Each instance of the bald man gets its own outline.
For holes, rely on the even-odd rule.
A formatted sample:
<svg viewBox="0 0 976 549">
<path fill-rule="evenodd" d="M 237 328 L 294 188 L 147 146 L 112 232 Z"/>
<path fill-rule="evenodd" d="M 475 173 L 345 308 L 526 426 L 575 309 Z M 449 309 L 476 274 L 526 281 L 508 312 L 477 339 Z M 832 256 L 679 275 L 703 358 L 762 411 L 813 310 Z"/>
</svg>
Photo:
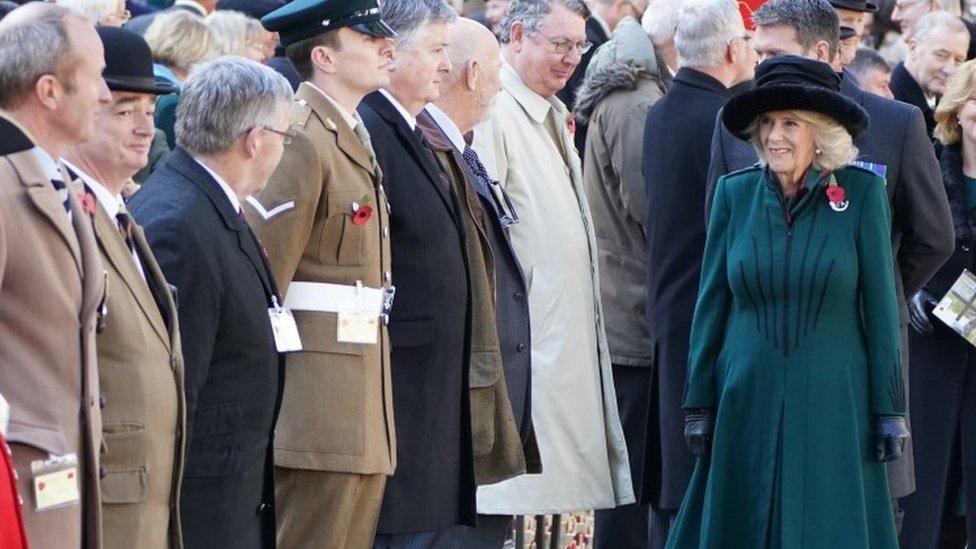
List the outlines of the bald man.
<svg viewBox="0 0 976 549">
<path fill-rule="evenodd" d="M 474 429 L 475 467 L 478 484 L 492 483 L 511 476 L 512 459 L 523 455 L 521 472 L 538 473 L 541 467 L 531 423 L 529 384 L 530 378 L 530 334 L 526 283 L 508 237 L 508 227 L 516 223 L 518 218 L 500 184 L 488 176 L 486 169 L 470 145 L 473 138 L 472 129 L 486 118 L 497 94 L 502 89 L 500 74 L 502 62 L 496 39 L 488 29 L 470 19 L 459 19 L 453 26 L 449 53 L 452 69 L 442 82 L 440 98 L 426 108 L 419 121 L 432 144 L 446 160 L 454 159 L 468 185 L 469 205 L 481 225 L 477 231 L 485 242 L 488 254 L 487 271 L 480 274 L 494 280 L 494 299 L 488 299 L 497 329 L 497 345 L 504 375 L 500 381 L 507 390 L 502 399 L 511 403 L 509 410 L 494 410 L 495 415 L 502 412 L 511 414 L 518 433 L 509 438 L 505 426 L 494 420 L 494 441 L 479 449 L 479 429 Z M 500 548 L 510 530 L 511 516 L 479 515 L 477 529 L 459 526 L 442 534 L 437 541 L 438 547 Z M 473 352 L 471 368 L 472 423 L 485 425 L 477 420 L 493 413 L 479 403 L 487 388 L 477 372 L 489 370 L 481 367 L 488 357 Z M 471 268 L 475 268 L 476 254 L 469 253 Z M 474 272 L 471 287 L 476 291 L 477 285 Z"/>
</svg>

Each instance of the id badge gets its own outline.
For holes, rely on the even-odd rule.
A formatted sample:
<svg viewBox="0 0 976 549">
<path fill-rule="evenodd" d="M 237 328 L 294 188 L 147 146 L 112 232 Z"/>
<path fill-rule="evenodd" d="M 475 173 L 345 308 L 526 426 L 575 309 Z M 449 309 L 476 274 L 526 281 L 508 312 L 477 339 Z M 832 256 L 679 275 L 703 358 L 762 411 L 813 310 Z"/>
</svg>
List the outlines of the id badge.
<svg viewBox="0 0 976 549">
<path fill-rule="evenodd" d="M 344 343 L 367 344 L 376 344 L 378 340 L 379 317 L 375 314 L 360 312 L 339 312 L 337 320 L 337 341 Z"/>
<path fill-rule="evenodd" d="M 34 498 L 35 510 L 44 511 L 66 507 L 79 503 L 80 499 L 77 456 L 73 452 L 62 456 L 53 456 L 46 460 L 36 460 L 31 463 L 32 483 Z"/>
<path fill-rule="evenodd" d="M 302 351 L 302 345 L 295 320 L 291 310 L 282 307 L 277 303 L 277 298 L 272 296 L 272 306 L 268 310 L 271 325 L 275 341 L 277 351 L 282 353 L 287 352 Z"/>
</svg>

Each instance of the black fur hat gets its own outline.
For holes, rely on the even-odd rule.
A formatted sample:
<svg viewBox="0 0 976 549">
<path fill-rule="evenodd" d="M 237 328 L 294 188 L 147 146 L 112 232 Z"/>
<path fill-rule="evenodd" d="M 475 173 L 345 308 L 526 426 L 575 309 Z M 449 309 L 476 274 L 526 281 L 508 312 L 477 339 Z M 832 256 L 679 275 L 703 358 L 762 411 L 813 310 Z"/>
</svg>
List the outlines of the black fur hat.
<svg viewBox="0 0 976 549">
<path fill-rule="evenodd" d="M 826 63 L 792 55 L 783 55 L 766 60 L 756 68 L 756 87 L 735 97 L 728 102 L 723 110 L 722 120 L 727 129 L 740 139 L 748 140 L 749 136 L 743 132 L 759 116 L 766 112 L 790 110 L 803 110 L 821 113 L 837 121 L 855 138 L 862 134 L 868 127 L 868 115 L 859 105 L 839 93 L 840 76 Z"/>
</svg>

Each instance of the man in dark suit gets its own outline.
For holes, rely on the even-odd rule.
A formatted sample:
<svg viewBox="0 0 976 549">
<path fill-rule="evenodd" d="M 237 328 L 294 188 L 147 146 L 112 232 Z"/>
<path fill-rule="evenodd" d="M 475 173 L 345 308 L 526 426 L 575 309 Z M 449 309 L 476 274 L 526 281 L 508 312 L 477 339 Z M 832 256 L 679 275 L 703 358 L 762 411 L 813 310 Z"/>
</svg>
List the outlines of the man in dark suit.
<svg viewBox="0 0 976 549">
<path fill-rule="evenodd" d="M 923 117 L 918 108 L 882 98 L 859 89 L 846 75 L 841 82 L 841 93 L 855 101 L 868 112 L 870 120 L 868 130 L 854 142 L 859 151 L 858 164 L 885 177 L 892 215 L 892 236 L 902 335 L 902 370 L 906 384 L 908 379 L 907 310 L 906 299 L 920 289 L 938 269 L 953 250 L 954 244 L 952 221 L 941 178 L 941 171 L 926 133 Z M 753 42 L 761 57 L 785 54 L 799 55 L 822 61 L 833 60 L 838 48 L 838 19 L 827 0 L 772 0 L 756 12 L 757 32 Z M 726 173 L 752 165 L 757 157 L 751 145 L 734 137 L 720 125 L 713 134 L 711 164 L 709 168 L 709 198 L 717 178 Z M 913 493 L 915 484 L 911 442 L 902 458 L 888 464 L 889 489 L 894 500 Z M 801 43 L 801 37 L 808 37 L 809 42 Z"/>
<path fill-rule="evenodd" d="M 128 203 L 132 214 L 145 230 L 146 236 L 168 281 L 176 287 L 185 370 L 186 421 L 186 454 L 181 504 L 184 544 L 189 549 L 218 547 L 265 548 L 275 546 L 275 523 L 272 443 L 284 374 L 278 351 L 292 348 L 276 346 L 278 305 L 283 303 L 257 240 L 244 220 L 240 201 L 263 187 L 281 157 L 287 134 L 292 92 L 286 80 L 271 69 L 248 60 L 224 57 L 197 66 L 184 87 L 176 132 L 179 146 Z"/>
<path fill-rule="evenodd" d="M 902 39 L 907 41 L 913 36 L 916 25 L 922 17 L 930 13 L 938 11 L 950 11 L 952 5 L 958 6 L 965 5 L 965 0 L 928 0 L 892 2 L 895 8 L 891 11 L 890 20 L 900 28 Z M 971 36 L 967 53 L 967 60 L 976 58 L 976 23 L 968 19 L 962 19 L 963 23 L 967 28 Z"/>
<path fill-rule="evenodd" d="M 959 65 L 966 61 L 970 34 L 960 18 L 945 11 L 935 11 L 921 18 L 915 27 L 911 38 L 907 41 L 909 50 L 905 60 L 893 69 L 889 86 L 896 100 L 918 107 L 923 113 L 930 138 L 936 124 L 934 111 L 938 101 L 945 92 L 948 79 L 955 73 Z"/>
<path fill-rule="evenodd" d="M 494 328 L 484 328 L 472 334 L 473 342 L 486 337 L 491 349 L 472 354 L 471 380 L 472 415 L 474 423 L 485 427 L 473 432 L 476 474 L 479 484 L 489 484 L 523 473 L 537 473 L 542 469 L 531 417 L 531 337 L 526 282 L 509 238 L 508 227 L 517 224 L 518 218 L 504 188 L 487 174 L 487 170 L 470 144 L 473 139 L 473 128 L 485 118 L 501 86 L 500 74 L 502 61 L 495 36 L 473 20 L 459 19 L 454 25 L 449 51 L 452 65 L 451 75 L 441 84 L 441 97 L 426 108 L 419 121 L 444 164 L 459 176 L 453 178 L 470 213 L 468 219 L 476 230 L 466 230 L 468 248 L 484 247 L 486 252 L 468 253 L 473 298 L 477 298 L 479 289 L 488 289 L 482 320 L 494 320 Z M 481 515 L 476 530 L 462 526 L 454 528 L 438 539 L 438 547 L 462 547 L 474 549 L 496 549 L 502 546 L 510 529 L 512 515 Z M 486 264 L 482 273 L 473 271 L 478 262 Z M 473 310 L 477 312 L 477 302 L 473 300 Z"/>
<path fill-rule="evenodd" d="M 439 82 L 451 68 L 446 53 L 450 26 L 457 14 L 442 0 L 388 0 L 383 3 L 383 19 L 398 33 L 396 58 L 389 88 L 368 95 L 358 109 L 373 143 L 391 204 L 390 227 L 393 273 L 387 272 L 385 283 L 392 281 L 398 289 L 389 323 L 396 437 L 398 444 L 397 468 L 387 485 L 377 531 L 376 548 L 403 547 L 432 542 L 438 532 L 455 524 L 474 524 L 475 495 L 468 388 L 468 358 L 470 350 L 470 295 L 459 204 L 415 119 L 425 105 L 439 96 Z"/>
<path fill-rule="evenodd" d="M 656 422 L 645 447 L 655 468 L 650 490 L 651 522 L 650 546 L 663 547 L 673 518 L 679 507 L 690 477 L 694 461 L 683 437 L 684 415 L 682 404 L 685 388 L 690 326 L 697 295 L 705 237 L 705 225 L 688 221 L 699 215 L 704 207 L 710 136 L 720 109 L 732 95 L 728 88 L 752 78 L 755 64 L 750 44 L 744 39 L 745 29 L 736 4 L 717 0 L 690 8 L 686 6 L 679 12 L 676 41 L 682 64 L 669 90 L 649 111 L 644 132 L 644 156 L 642 169 L 647 197 L 648 291 L 647 316 L 654 359 L 655 377 L 651 380 L 652 414 Z M 722 30 L 722 40 L 710 40 L 711 49 L 698 47 L 702 40 L 712 35 L 716 25 Z"/>
</svg>

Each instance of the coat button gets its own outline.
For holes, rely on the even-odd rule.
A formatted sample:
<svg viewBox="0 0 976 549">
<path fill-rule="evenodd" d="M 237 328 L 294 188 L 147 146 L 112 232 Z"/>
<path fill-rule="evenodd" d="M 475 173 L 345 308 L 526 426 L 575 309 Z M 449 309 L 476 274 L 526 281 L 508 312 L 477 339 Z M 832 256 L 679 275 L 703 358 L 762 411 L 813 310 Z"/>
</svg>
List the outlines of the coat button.
<svg viewBox="0 0 976 549">
<path fill-rule="evenodd" d="M 971 251 L 971 247 L 968 245 L 962 245 L 962 251 L 967 253 Z"/>
<path fill-rule="evenodd" d="M 105 395 L 101 394 L 99 397 L 99 405 L 100 409 L 104 409 L 107 403 L 107 399 Z"/>
<path fill-rule="evenodd" d="M 100 467 L 99 470 L 99 477 L 100 479 L 104 479 L 107 475 L 107 472 L 105 468 L 104 467 Z"/>
<path fill-rule="evenodd" d="M 517 302 L 519 302 L 523 300 L 525 296 L 524 293 L 520 292 L 515 292 L 513 295 L 513 299 Z"/>
<path fill-rule="evenodd" d="M 384 226 L 383 229 L 383 236 L 384 238 L 388 238 L 389 236 L 389 230 L 388 226 Z"/>
<path fill-rule="evenodd" d="M 525 343 L 519 343 L 517 346 L 517 352 L 522 353 L 526 351 L 528 347 Z"/>
<path fill-rule="evenodd" d="M 266 502 L 262 502 L 256 509 L 256 515 L 260 516 L 271 511 L 273 508 L 272 504 Z"/>
</svg>

